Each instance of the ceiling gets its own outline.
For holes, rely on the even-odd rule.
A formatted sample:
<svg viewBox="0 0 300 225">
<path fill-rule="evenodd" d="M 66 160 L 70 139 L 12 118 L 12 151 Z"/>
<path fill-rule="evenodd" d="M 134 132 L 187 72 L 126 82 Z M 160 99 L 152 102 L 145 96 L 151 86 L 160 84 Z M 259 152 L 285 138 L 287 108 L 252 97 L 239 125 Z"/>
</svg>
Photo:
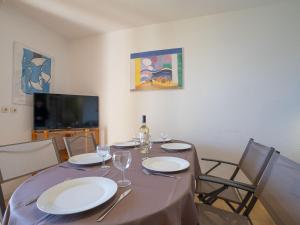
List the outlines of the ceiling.
<svg viewBox="0 0 300 225">
<path fill-rule="evenodd" d="M 166 22 L 224 12 L 244 9 L 282 2 L 288 0 L 1 0 L 7 5 L 16 8 L 25 14 L 33 18 L 49 28 L 69 39 L 74 39 L 98 33 L 102 33 L 139 26 Z"/>
</svg>

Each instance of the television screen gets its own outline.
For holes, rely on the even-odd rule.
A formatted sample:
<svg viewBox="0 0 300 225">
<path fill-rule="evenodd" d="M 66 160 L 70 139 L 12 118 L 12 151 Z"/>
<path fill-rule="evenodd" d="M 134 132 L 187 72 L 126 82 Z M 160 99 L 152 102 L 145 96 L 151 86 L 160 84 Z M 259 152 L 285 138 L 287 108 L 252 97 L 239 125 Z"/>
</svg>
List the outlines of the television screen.
<svg viewBox="0 0 300 225">
<path fill-rule="evenodd" d="M 56 129 L 79 128 L 94 128 L 98 127 L 99 123 L 98 98 L 98 96 L 88 96 L 72 95 L 56 94 L 34 93 L 34 130 Z"/>
</svg>

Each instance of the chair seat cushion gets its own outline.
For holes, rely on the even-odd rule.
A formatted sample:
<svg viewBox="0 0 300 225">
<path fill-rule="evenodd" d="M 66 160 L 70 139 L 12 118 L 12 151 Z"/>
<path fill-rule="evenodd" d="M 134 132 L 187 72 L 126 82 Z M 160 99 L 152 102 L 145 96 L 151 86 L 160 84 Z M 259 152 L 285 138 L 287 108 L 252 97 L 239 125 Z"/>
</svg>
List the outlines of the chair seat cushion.
<svg viewBox="0 0 300 225">
<path fill-rule="evenodd" d="M 228 200 L 231 202 L 237 203 L 241 203 L 241 200 L 235 188 L 229 187 L 228 188 L 218 195 L 218 198 L 226 200 Z M 219 188 L 223 187 L 223 185 L 210 182 L 202 181 L 198 181 L 198 193 L 202 193 L 207 194 Z"/>
<path fill-rule="evenodd" d="M 197 207 L 198 213 L 198 217 L 199 225 L 250 225 L 250 223 L 247 217 L 231 212 L 226 211 L 209 205 L 203 204 L 198 204 Z"/>
</svg>

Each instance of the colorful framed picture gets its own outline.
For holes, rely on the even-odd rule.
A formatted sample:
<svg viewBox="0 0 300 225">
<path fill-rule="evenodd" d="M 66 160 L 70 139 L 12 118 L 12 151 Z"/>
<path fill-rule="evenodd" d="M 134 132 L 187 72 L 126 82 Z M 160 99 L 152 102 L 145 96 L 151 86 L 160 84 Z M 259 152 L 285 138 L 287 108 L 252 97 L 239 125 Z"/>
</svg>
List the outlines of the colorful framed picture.
<svg viewBox="0 0 300 225">
<path fill-rule="evenodd" d="M 183 71 L 182 48 L 175 48 L 173 49 L 169 49 L 136 53 L 131 54 L 131 90 L 148 90 L 171 89 L 177 89 L 183 87 Z"/>
<path fill-rule="evenodd" d="M 54 62 L 53 58 L 45 54 L 27 47 L 20 43 L 14 41 L 14 63 L 13 86 L 13 96 L 13 103 L 17 104 L 21 104 L 32 105 L 32 95 L 37 92 L 42 93 L 49 93 L 51 86 L 53 82 L 53 66 Z"/>
</svg>

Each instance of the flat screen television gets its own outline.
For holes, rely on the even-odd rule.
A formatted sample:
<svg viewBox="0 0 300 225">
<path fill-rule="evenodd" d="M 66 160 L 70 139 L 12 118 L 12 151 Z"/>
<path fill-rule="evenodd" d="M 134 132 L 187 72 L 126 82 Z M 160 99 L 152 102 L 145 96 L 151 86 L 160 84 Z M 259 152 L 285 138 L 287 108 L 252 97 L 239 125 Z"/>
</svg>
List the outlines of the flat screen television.
<svg viewBox="0 0 300 225">
<path fill-rule="evenodd" d="M 36 93 L 34 95 L 34 107 L 33 111 L 34 117 L 33 119 L 34 123 L 34 130 L 51 130 L 60 129 L 83 128 L 95 128 L 99 126 L 98 96 L 90 96 L 72 95 L 58 94 Z"/>
</svg>

